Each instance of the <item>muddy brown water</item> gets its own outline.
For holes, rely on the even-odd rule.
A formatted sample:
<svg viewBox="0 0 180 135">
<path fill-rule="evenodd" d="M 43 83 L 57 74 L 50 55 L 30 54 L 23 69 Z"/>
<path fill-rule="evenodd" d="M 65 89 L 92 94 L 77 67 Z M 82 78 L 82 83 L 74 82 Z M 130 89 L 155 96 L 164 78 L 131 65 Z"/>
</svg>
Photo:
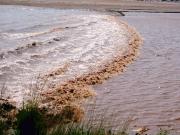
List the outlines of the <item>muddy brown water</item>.
<svg viewBox="0 0 180 135">
<path fill-rule="evenodd" d="M 7 98 L 13 101 L 17 106 L 21 106 L 22 102 L 27 100 L 31 100 L 32 96 L 37 96 L 47 90 L 48 92 L 55 88 L 61 88 L 58 86 L 69 80 L 75 79 L 86 74 L 98 71 L 102 65 L 102 67 L 108 62 L 110 62 L 117 57 L 125 56 L 130 49 L 128 45 L 133 34 L 133 32 L 129 32 L 126 24 L 105 13 L 85 10 L 77 10 L 73 9 L 69 10 L 44 8 L 20 6 L 6 6 L 1 5 L 0 8 L 0 40 L 0 85 L 1 97 L 6 99 Z M 5 88 L 1 90 L 4 84 Z M 56 94 L 55 94 L 57 100 L 58 99 Z M 81 93 L 81 90 L 77 91 Z"/>
<path fill-rule="evenodd" d="M 127 41 L 126 35 L 118 35 L 122 32 L 118 25 L 107 20 L 107 16 L 95 12 L 72 10 L 59 10 L 51 9 L 7 6 L 1 6 L 1 10 L 0 43 L 1 58 L 0 67 L 0 81 L 1 87 L 6 81 L 7 89 L 5 94 L 18 101 L 22 101 L 24 96 L 29 92 L 23 91 L 27 84 L 31 83 L 32 78 L 40 73 L 45 73 L 50 70 L 63 64 L 67 64 L 71 63 L 71 69 L 78 69 L 73 67 L 79 66 L 79 72 L 69 70 L 71 74 L 86 71 L 85 64 L 88 68 L 91 63 L 94 66 L 94 61 L 100 62 L 113 56 L 117 42 Z M 93 86 L 97 93 L 95 109 L 95 113 L 102 115 L 98 118 L 105 116 L 112 119 L 114 127 L 119 126 L 123 120 L 132 119 L 131 125 L 131 129 L 146 126 L 153 132 L 159 128 L 166 128 L 176 132 L 176 135 L 180 134 L 180 66 L 180 35 L 180 14 L 142 13 L 126 13 L 126 17 L 120 17 L 136 28 L 144 38 L 144 44 L 141 49 L 140 54 L 136 61 L 127 68 L 125 72 L 110 79 L 103 84 Z M 37 42 L 34 48 L 28 48 L 28 44 Z M 82 54 L 82 47 L 86 48 Z M 53 22 L 48 19 L 50 16 L 53 20 Z M 77 62 L 79 59 L 83 64 Z M 90 64 L 88 61 L 89 59 L 92 60 Z M 58 61 L 60 56 L 62 61 Z M 63 79 L 64 76 L 59 79 Z M 17 17 L 17 12 L 19 13 Z"/>
<path fill-rule="evenodd" d="M 101 114 L 112 119 L 112 114 L 114 118 L 113 122 L 114 126 L 120 125 L 124 120 L 131 119 L 132 121 L 130 125 L 131 129 L 135 129 L 139 127 L 146 126 L 151 129 L 150 133 L 153 133 L 160 128 L 171 130 L 174 134 L 179 135 L 180 133 L 180 58 L 180 14 L 147 13 L 126 13 L 126 15 L 123 19 L 136 28 L 144 38 L 144 43 L 140 51 L 140 55 L 135 62 L 128 67 L 125 72 L 110 79 L 101 85 L 97 85 L 94 87 L 97 93 L 95 104 L 95 114 Z"/>
</svg>

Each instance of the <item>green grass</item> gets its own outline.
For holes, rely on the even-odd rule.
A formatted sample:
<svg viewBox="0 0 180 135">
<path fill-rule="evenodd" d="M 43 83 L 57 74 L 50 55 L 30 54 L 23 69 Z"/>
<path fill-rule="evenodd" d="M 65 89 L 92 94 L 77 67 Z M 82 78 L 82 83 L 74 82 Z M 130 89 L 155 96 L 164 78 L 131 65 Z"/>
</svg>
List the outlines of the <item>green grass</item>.
<svg viewBox="0 0 180 135">
<path fill-rule="evenodd" d="M 33 102 L 31 103 L 26 105 L 20 110 L 16 116 L 13 128 L 14 135 L 129 135 L 128 130 L 129 123 L 128 122 L 124 124 L 124 125 L 120 130 L 115 132 L 112 128 L 106 128 L 104 123 L 100 121 L 100 123 L 95 125 L 90 122 L 82 123 L 83 122 L 76 123 L 72 122 L 70 123 L 66 123 L 60 122 L 60 124 L 55 127 L 47 127 L 48 123 L 46 123 L 44 116 L 39 110 L 38 108 L 38 104 Z M 0 120 L 0 135 L 8 135 L 6 131 L 3 129 L 6 129 L 7 124 Z M 169 135 L 168 131 L 160 130 L 161 131 L 155 135 Z M 72 114 L 68 112 L 67 113 L 69 117 L 69 113 Z M 135 134 L 138 135 L 143 135 L 141 134 Z M 67 111 L 70 109 L 65 110 Z"/>
<path fill-rule="evenodd" d="M 96 126 L 98 127 L 92 126 L 87 127 L 86 125 L 81 124 L 77 124 L 73 123 L 73 124 L 64 125 L 60 125 L 55 128 L 51 130 L 52 131 L 47 134 L 50 135 L 129 135 L 125 132 L 118 132 L 116 133 L 110 129 L 109 130 L 101 126 Z"/>
<path fill-rule="evenodd" d="M 0 135 L 3 135 L 4 133 L 5 123 L 4 122 L 0 120 Z"/>
<path fill-rule="evenodd" d="M 46 133 L 47 128 L 46 127 L 42 114 L 39 112 L 38 107 L 36 103 L 31 103 L 27 105 L 22 108 L 18 113 L 16 117 L 15 130 L 16 135 L 45 135 Z"/>
</svg>

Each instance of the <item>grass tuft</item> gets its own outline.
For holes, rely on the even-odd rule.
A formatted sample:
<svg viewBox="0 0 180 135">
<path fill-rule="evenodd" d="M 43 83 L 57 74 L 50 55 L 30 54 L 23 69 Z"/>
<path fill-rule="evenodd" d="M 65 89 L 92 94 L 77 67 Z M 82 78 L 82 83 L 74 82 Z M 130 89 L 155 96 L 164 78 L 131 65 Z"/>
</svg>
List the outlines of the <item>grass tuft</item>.
<svg viewBox="0 0 180 135">
<path fill-rule="evenodd" d="M 6 126 L 4 122 L 1 120 L 0 121 L 0 135 L 3 135 L 4 134 L 4 130 Z"/>
<path fill-rule="evenodd" d="M 15 122 L 13 127 L 10 129 L 14 128 L 13 129 L 13 135 L 129 135 L 128 130 L 128 126 L 129 128 L 130 121 L 126 121 L 120 130 L 116 131 L 115 131 L 111 128 L 109 128 L 105 127 L 104 119 L 98 124 L 94 124 L 90 121 L 86 123 L 84 123 L 76 121 L 67 123 L 66 121 L 62 122 L 55 124 L 56 126 L 49 127 L 47 123 L 48 121 L 45 122 L 45 117 L 39 109 L 38 106 L 37 102 L 31 102 L 26 105 L 23 105 L 23 109 L 19 110 L 15 118 Z M 65 107 L 63 112 L 62 115 L 65 115 L 60 117 L 62 121 L 64 120 L 61 118 L 68 119 L 66 118 L 74 119 L 75 114 L 80 112 L 73 107 L 68 106 L 66 107 Z M 9 135 L 6 133 L 10 133 L 5 129 L 9 130 L 10 128 L 9 129 L 6 128 L 8 124 L 0 119 L 0 135 Z M 155 135 L 169 135 L 169 132 L 161 129 L 159 133 Z M 143 133 L 136 133 L 136 135 L 143 135 Z"/>
<path fill-rule="evenodd" d="M 39 111 L 38 108 L 37 103 L 32 103 L 28 104 L 21 109 L 18 113 L 16 117 L 17 121 L 16 119 L 16 131 L 15 129 L 16 135 L 45 135 L 46 133 L 46 126 L 44 122 L 43 116 L 42 115 Z"/>
<path fill-rule="evenodd" d="M 57 127 L 51 130 L 52 131 L 47 134 L 50 135 L 116 135 L 112 132 L 110 131 L 112 130 L 106 130 L 105 128 L 101 127 L 97 128 L 93 127 L 86 127 L 85 125 L 77 124 L 71 123 L 73 124 L 64 125 L 60 125 Z"/>
</svg>

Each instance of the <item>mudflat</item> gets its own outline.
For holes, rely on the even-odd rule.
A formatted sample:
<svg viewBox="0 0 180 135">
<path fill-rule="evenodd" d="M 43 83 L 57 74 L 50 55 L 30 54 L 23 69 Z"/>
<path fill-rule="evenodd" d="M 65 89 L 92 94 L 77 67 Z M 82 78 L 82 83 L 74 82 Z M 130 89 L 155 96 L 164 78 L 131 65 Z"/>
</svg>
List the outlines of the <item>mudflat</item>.
<svg viewBox="0 0 180 135">
<path fill-rule="evenodd" d="M 131 0 L 90 0 L 92 1 L 84 0 L 75 0 L 77 1 L 71 0 L 0 0 L 0 4 L 15 5 L 37 6 L 44 7 L 63 8 L 83 8 L 87 9 L 106 10 L 131 11 L 135 11 L 154 12 L 180 12 L 180 3 L 178 2 L 146 2 Z"/>
</svg>

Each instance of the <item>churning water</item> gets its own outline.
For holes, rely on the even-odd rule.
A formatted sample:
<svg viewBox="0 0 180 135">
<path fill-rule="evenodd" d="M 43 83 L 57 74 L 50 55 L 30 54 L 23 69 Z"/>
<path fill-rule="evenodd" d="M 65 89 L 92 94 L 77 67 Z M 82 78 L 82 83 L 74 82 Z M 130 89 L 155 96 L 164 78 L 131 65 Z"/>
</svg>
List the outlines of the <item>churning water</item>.
<svg viewBox="0 0 180 135">
<path fill-rule="evenodd" d="M 47 89 L 53 85 L 60 84 L 65 81 L 82 75 L 89 72 L 97 70 L 97 67 L 102 65 L 107 61 L 112 59 L 121 48 L 121 53 L 126 52 L 127 44 L 130 38 L 127 29 L 122 25 L 120 25 L 108 15 L 102 13 L 79 10 L 64 10 L 41 8 L 18 6 L 0 6 L 0 85 L 5 87 L 1 93 L 4 98 L 9 98 L 18 103 L 22 103 L 23 99 L 28 99 L 31 89 L 32 84 L 38 83 L 37 78 L 45 78 L 47 85 L 46 84 Z M 57 75 L 52 76 L 52 72 Z M 51 76 L 50 78 L 46 78 L 47 76 Z M 59 69 L 63 69 L 60 72 Z"/>
<path fill-rule="evenodd" d="M 110 60 L 114 57 L 120 48 L 123 54 L 126 50 L 126 45 L 129 40 L 128 33 L 126 29 L 111 19 L 108 15 L 92 11 L 76 10 L 63 10 L 39 8 L 20 6 L 0 6 L 0 86 L 5 85 L 5 90 L 1 91 L 1 96 L 8 98 L 20 103 L 25 99 L 29 97 L 29 88 L 32 84 L 36 83 L 39 76 L 44 77 L 60 68 L 65 68 L 64 73 L 60 73 L 48 80 L 50 85 L 63 82 L 89 72 L 97 70 L 97 67 Z M 104 113 L 104 108 L 108 108 L 109 115 L 113 114 L 118 122 L 114 122 L 117 126 L 119 121 L 132 117 L 132 125 L 137 127 L 146 126 L 155 129 L 158 127 L 167 127 L 178 132 L 180 132 L 180 41 L 180 14 L 131 13 L 127 13 L 123 19 L 127 21 L 132 25 L 136 27 L 143 37 L 144 41 L 140 56 L 134 64 L 130 65 L 126 72 L 109 80 L 101 85 L 96 85 L 95 88 L 98 94 L 96 101 L 97 113 Z"/>
</svg>

